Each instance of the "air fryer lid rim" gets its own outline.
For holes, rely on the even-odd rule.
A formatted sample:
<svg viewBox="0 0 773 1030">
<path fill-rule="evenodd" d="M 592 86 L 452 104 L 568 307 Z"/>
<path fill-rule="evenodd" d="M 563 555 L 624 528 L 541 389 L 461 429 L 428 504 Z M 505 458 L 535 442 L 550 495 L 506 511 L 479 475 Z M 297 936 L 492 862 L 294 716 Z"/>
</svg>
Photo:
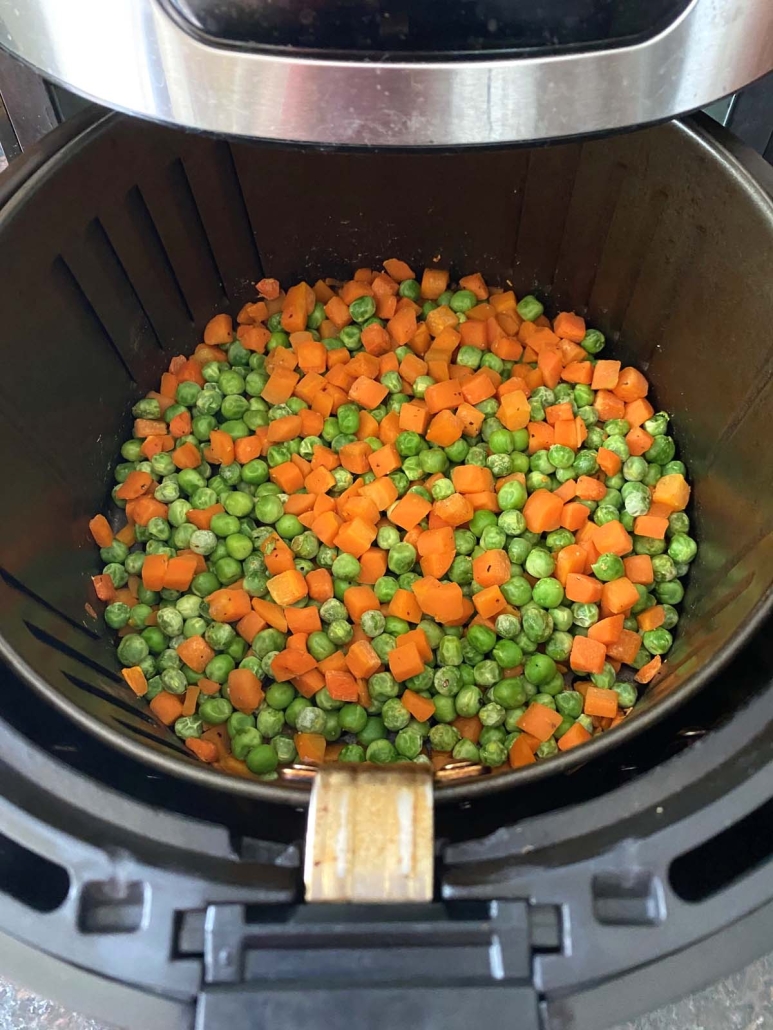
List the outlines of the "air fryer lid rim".
<svg viewBox="0 0 773 1030">
<path fill-rule="evenodd" d="M 163 0 L 72 0 L 64 6 L 56 0 L 0 0 L 0 44 L 53 80 L 105 105 L 159 121 L 216 133 L 269 140 L 349 146 L 456 146 L 541 141 L 602 132 L 660 121 L 700 107 L 743 86 L 773 68 L 773 7 L 764 0 L 751 0 L 740 8 L 736 0 L 692 0 L 684 11 L 656 35 L 630 46 L 531 53 L 527 56 L 459 61 L 315 59 L 294 52 L 221 46 L 191 32 L 191 26 Z"/>
</svg>

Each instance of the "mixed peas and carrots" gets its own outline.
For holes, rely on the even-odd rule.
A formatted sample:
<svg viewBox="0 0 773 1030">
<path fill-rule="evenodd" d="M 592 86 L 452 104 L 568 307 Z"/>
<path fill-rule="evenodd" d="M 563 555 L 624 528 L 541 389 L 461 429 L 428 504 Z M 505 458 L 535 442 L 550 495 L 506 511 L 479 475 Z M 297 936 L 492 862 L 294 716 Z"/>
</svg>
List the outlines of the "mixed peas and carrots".
<svg viewBox="0 0 773 1030">
<path fill-rule="evenodd" d="M 389 259 L 380 273 L 360 268 L 348 282 L 301 282 L 284 292 L 275 279 L 260 280 L 256 302 L 210 321 L 192 357 L 174 357 L 158 388 L 134 405 L 134 433 L 121 449 L 112 501 L 126 514 L 117 533 L 102 514 L 89 523 L 105 568 L 93 581 L 108 626 L 119 632 L 118 657 L 127 684 L 198 758 L 231 773 L 275 779 L 278 767 L 296 763 L 430 761 L 436 770 L 458 760 L 495 769 L 524 766 L 579 745 L 619 723 L 637 699 L 637 686 L 654 680 L 670 647 L 685 576 L 697 550 L 685 512 L 691 492 L 664 413 L 653 410 L 642 372 L 599 357 L 605 337 L 569 311 L 548 320 L 539 299 L 488 286 L 477 272 L 451 286 L 449 272 L 428 267 L 420 278 L 401 260 Z"/>
</svg>

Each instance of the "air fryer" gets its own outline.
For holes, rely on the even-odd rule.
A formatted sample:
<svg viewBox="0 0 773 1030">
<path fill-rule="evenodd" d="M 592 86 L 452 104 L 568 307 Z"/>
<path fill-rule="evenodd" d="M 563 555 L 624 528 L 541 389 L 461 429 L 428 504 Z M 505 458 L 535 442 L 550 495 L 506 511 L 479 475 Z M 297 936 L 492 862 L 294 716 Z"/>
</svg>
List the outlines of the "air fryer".
<svg viewBox="0 0 773 1030">
<path fill-rule="evenodd" d="M 4 814 L 0 839 L 0 949 L 9 971 L 115 1023 L 149 1026 L 345 1025 L 354 1010 L 363 1025 L 466 1026 L 472 1014 L 534 1027 L 600 1027 L 705 982 L 763 950 L 773 897 L 769 866 L 770 663 L 766 656 L 772 563 L 769 456 L 764 441 L 772 399 L 765 329 L 773 306 L 773 289 L 764 273 L 773 256 L 773 172 L 703 116 L 603 138 L 474 150 L 330 150 L 237 139 L 247 124 L 205 124 L 191 107 L 176 120 L 230 134 L 225 140 L 89 110 L 61 126 L 0 178 L 0 279 L 5 334 L 0 445 L 6 479 L 0 537 L 3 677 L 0 730 Z M 118 442 L 127 436 L 131 402 L 155 384 L 172 355 L 190 350 L 213 313 L 240 309 L 264 273 L 288 282 L 346 271 L 396 254 L 420 266 L 436 257 L 457 276 L 472 269 L 545 299 L 548 310 L 577 309 L 611 338 L 616 356 L 647 371 L 659 406 L 675 413 L 676 437 L 695 484 L 692 515 L 701 552 L 692 573 L 669 670 L 621 727 L 573 753 L 529 769 L 436 788 L 435 900 L 414 906 L 304 904 L 302 867 L 308 787 L 232 779 L 203 767 L 124 689 L 109 633 L 86 612 L 95 557 L 85 524 L 106 503 Z M 222 53 L 241 52 L 237 29 L 205 20 L 203 4 L 175 2 L 165 8 L 185 36 Z M 57 23 L 33 3 L 47 30 L 23 37 L 38 44 Z M 661 37 L 654 31 L 623 42 L 642 47 Z M 71 10 L 73 27 L 89 5 L 79 2 Z M 601 50 L 623 53 L 611 36 Z"/>
</svg>

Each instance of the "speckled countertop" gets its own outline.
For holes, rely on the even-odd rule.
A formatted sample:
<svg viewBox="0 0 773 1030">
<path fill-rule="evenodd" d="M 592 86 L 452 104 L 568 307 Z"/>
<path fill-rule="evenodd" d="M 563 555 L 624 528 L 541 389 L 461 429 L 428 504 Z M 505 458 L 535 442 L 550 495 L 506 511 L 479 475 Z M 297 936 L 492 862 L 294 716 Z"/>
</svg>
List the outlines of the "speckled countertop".
<svg viewBox="0 0 773 1030">
<path fill-rule="evenodd" d="M 633 1021 L 622 1024 L 609 1030 L 773 1030 L 773 954 L 752 964 L 742 971 L 702 991 Z M 0 978 L 0 1030 L 108 1030 L 112 1029 L 41 998 L 28 990 Z"/>
</svg>

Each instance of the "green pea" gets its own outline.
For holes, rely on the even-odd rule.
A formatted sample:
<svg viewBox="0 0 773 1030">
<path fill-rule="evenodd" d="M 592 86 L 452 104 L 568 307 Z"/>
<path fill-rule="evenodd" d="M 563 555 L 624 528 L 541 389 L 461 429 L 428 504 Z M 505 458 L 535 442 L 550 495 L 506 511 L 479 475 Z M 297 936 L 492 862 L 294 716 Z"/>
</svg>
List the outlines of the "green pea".
<svg viewBox="0 0 773 1030">
<path fill-rule="evenodd" d="M 501 586 L 501 590 L 508 603 L 516 607 L 520 608 L 532 600 L 532 588 L 528 581 L 522 576 L 515 576 Z"/>
<path fill-rule="evenodd" d="M 579 626 L 586 629 L 595 624 L 599 618 L 599 609 L 597 605 L 593 603 L 585 603 L 575 602 L 572 606 L 573 621 L 575 625 Z"/>
<path fill-rule="evenodd" d="M 556 674 L 556 665 L 554 660 L 547 655 L 537 654 L 533 654 L 527 658 L 524 664 L 524 676 L 531 683 L 536 686 L 540 686 L 550 680 Z"/>
<path fill-rule="evenodd" d="M 433 750 L 443 753 L 452 751 L 454 747 L 458 742 L 460 738 L 460 734 L 453 726 L 446 724 L 437 724 L 430 729 L 429 738 Z"/>
<path fill-rule="evenodd" d="M 676 532 L 671 536 L 668 548 L 668 554 L 676 563 L 689 563 L 694 559 L 697 553 L 697 544 L 691 537 L 682 532 Z"/>
<path fill-rule="evenodd" d="M 538 299 L 532 295 L 525 295 L 519 302 L 516 309 L 519 316 L 525 321 L 534 321 L 544 313 L 544 307 Z"/>
<path fill-rule="evenodd" d="M 396 545 L 389 550 L 387 557 L 387 565 L 390 570 L 398 575 L 410 571 L 417 559 L 417 553 L 414 547 L 410 544 L 403 542 Z"/>
<path fill-rule="evenodd" d="M 673 641 L 671 633 L 662 627 L 645 632 L 642 637 L 642 641 L 646 649 L 653 655 L 661 655 L 666 653 L 672 645 Z"/>
<path fill-rule="evenodd" d="M 546 741 L 541 743 L 535 752 L 535 756 L 542 759 L 551 757 L 558 753 L 558 748 L 556 740 L 552 737 Z"/>
<path fill-rule="evenodd" d="M 368 687 L 371 698 L 375 700 L 385 701 L 398 695 L 400 691 L 400 686 L 389 671 L 375 673 L 368 681 Z"/>
<path fill-rule="evenodd" d="M 537 644 L 546 642 L 553 632 L 553 622 L 549 612 L 535 606 L 530 606 L 521 610 L 523 636 Z M 517 642 L 523 647 L 520 637 Z"/>
<path fill-rule="evenodd" d="M 227 699 L 220 697 L 209 697 L 199 705 L 199 714 L 204 722 L 214 725 L 218 725 L 226 722 L 233 712 L 233 708 L 231 704 Z"/>
<path fill-rule="evenodd" d="M 357 740 L 363 747 L 368 748 L 373 741 L 385 739 L 387 734 L 383 721 L 379 716 L 369 716 L 363 729 L 357 733 Z"/>
<path fill-rule="evenodd" d="M 592 566 L 595 577 L 603 582 L 609 582 L 620 578 L 625 575 L 625 571 L 624 564 L 621 558 L 615 554 L 609 553 L 603 553 Z"/>
<path fill-rule="evenodd" d="M 533 601 L 542 608 L 552 609 L 558 607 L 564 599 L 564 592 L 563 588 L 558 580 L 552 577 L 546 577 L 538 580 L 532 590 Z"/>
<path fill-rule="evenodd" d="M 375 301 L 373 297 L 369 295 L 365 295 L 354 300 L 349 306 L 349 311 L 351 316 L 354 321 L 361 324 L 365 322 L 374 315 L 376 308 Z"/>
<path fill-rule="evenodd" d="M 580 693 L 572 690 L 564 690 L 555 695 L 555 702 L 557 710 L 563 715 L 575 719 L 582 714 L 583 706 L 583 698 Z"/>
<path fill-rule="evenodd" d="M 389 740 L 380 738 L 373 741 L 369 744 L 366 750 L 366 760 L 375 764 L 388 764 L 394 761 L 396 757 L 396 752 L 395 748 Z"/>
<path fill-rule="evenodd" d="M 471 717 L 477 715 L 480 709 L 482 700 L 482 693 L 478 686 L 472 685 L 465 685 L 458 693 L 455 698 L 455 704 L 458 715 L 465 717 Z"/>
<path fill-rule="evenodd" d="M 675 452 L 675 445 L 673 439 L 665 434 L 655 437 L 649 449 L 645 452 L 644 457 L 647 461 L 655 463 L 662 466 L 667 464 L 673 460 Z"/>
<path fill-rule="evenodd" d="M 266 744 L 259 744 L 247 753 L 245 761 L 249 770 L 255 774 L 260 775 L 266 774 L 275 771 L 279 761 L 276 750 L 270 745 Z"/>
<path fill-rule="evenodd" d="M 525 568 L 530 575 L 539 579 L 551 577 L 555 567 L 555 562 L 551 554 L 546 550 L 535 546 L 526 557 Z"/>
<path fill-rule="evenodd" d="M 497 497 L 499 505 L 502 511 L 509 511 L 515 509 L 519 510 L 523 508 L 527 499 L 527 490 L 519 480 L 510 480 L 502 485 L 498 493 Z"/>
<path fill-rule="evenodd" d="M 226 683 L 230 673 L 235 667 L 235 662 L 228 654 L 217 654 L 210 660 L 205 669 L 205 674 L 207 678 L 221 684 Z M 206 718 L 205 721 L 211 721 Z"/>
<path fill-rule="evenodd" d="M 545 651 L 548 656 L 555 661 L 562 662 L 568 659 L 572 649 L 573 639 L 570 633 L 562 630 L 555 629 L 553 633 L 545 645 Z"/>
<path fill-rule="evenodd" d="M 618 695 L 618 699 L 619 707 L 623 709 L 631 708 L 636 702 L 637 698 L 637 690 L 633 684 L 626 682 L 619 682 L 614 685 L 613 689 Z"/>
</svg>

